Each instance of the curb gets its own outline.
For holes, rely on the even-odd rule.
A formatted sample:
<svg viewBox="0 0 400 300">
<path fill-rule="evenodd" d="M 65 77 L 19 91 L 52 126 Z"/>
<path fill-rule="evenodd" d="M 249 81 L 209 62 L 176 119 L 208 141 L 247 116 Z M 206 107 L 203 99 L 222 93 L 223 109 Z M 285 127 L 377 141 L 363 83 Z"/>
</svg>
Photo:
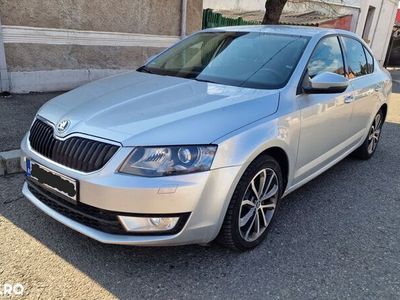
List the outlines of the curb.
<svg viewBox="0 0 400 300">
<path fill-rule="evenodd" d="M 10 151 L 0 152 L 0 176 L 1 176 L 23 172 L 23 171 L 20 165 L 20 161 L 21 151 L 19 150 L 12 150 Z"/>
</svg>

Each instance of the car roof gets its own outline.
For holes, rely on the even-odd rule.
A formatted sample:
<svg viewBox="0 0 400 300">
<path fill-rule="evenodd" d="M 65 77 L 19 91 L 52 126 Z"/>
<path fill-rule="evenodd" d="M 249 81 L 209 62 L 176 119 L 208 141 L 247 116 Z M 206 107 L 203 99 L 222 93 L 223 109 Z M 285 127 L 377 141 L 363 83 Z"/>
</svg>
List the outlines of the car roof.
<svg viewBox="0 0 400 300">
<path fill-rule="evenodd" d="M 222 27 L 210 28 L 203 31 L 210 32 L 216 31 L 235 32 L 259 32 L 281 34 L 295 35 L 312 37 L 317 35 L 321 36 L 329 34 L 343 34 L 352 36 L 356 37 L 358 36 L 349 31 L 337 29 L 306 26 L 277 25 L 246 25 L 244 26 L 236 26 Z"/>
</svg>

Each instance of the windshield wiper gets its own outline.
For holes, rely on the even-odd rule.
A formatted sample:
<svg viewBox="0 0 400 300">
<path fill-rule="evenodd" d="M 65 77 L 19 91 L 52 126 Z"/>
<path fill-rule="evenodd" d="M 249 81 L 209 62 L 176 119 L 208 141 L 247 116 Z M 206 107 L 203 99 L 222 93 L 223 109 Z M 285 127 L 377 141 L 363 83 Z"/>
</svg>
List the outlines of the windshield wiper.
<svg viewBox="0 0 400 300">
<path fill-rule="evenodd" d="M 194 78 L 193 79 L 200 82 L 213 83 L 218 83 L 216 82 L 204 79 Z"/>
<path fill-rule="evenodd" d="M 143 66 L 139 68 L 138 69 L 139 72 L 143 72 L 151 74 L 156 74 L 150 70 L 150 69 L 145 66 Z"/>
</svg>

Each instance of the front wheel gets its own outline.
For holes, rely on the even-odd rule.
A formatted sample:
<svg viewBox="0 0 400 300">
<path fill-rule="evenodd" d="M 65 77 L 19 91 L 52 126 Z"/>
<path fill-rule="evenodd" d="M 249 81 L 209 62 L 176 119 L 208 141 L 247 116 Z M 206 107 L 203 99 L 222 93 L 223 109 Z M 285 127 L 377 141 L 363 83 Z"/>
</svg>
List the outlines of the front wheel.
<svg viewBox="0 0 400 300">
<path fill-rule="evenodd" d="M 375 117 L 371 126 L 369 130 L 368 135 L 365 140 L 363 144 L 357 149 L 354 151 L 352 155 L 360 159 L 366 160 L 371 158 L 375 152 L 379 141 L 380 140 L 381 132 L 383 124 L 384 117 L 383 116 L 382 110 L 379 110 L 379 111 Z"/>
<path fill-rule="evenodd" d="M 263 155 L 256 159 L 248 168 L 243 175 L 238 184 L 233 195 L 230 203 L 220 232 L 217 241 L 225 246 L 242 251 L 254 248 L 264 239 L 277 209 L 283 186 L 282 174 L 281 169 L 277 161 L 273 158 L 267 155 Z"/>
</svg>

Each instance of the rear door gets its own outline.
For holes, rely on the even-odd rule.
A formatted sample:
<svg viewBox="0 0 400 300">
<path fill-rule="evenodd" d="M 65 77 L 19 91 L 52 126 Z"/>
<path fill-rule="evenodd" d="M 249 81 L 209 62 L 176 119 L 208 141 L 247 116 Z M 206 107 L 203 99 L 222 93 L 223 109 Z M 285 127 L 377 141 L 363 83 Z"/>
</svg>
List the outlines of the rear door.
<svg viewBox="0 0 400 300">
<path fill-rule="evenodd" d="M 347 68 L 347 76 L 354 91 L 353 110 L 349 128 L 353 136 L 359 136 L 360 139 L 365 137 L 366 131 L 370 126 L 372 119 L 379 108 L 379 94 L 381 94 L 384 86 L 384 82 L 380 81 L 379 74 L 374 72 L 375 64 L 373 57 L 369 52 L 358 40 L 348 37 L 340 37 L 343 43 Z"/>
<path fill-rule="evenodd" d="M 332 161 L 351 147 L 349 126 L 352 110 L 352 103 L 353 92 L 350 85 L 345 92 L 333 94 L 329 93 L 307 94 L 304 93 L 298 96 L 297 102 L 300 107 L 301 115 L 301 129 L 299 142 L 297 163 L 295 176 L 297 182 L 301 181 L 314 173 Z M 337 36 L 329 36 L 322 39 L 316 47 L 308 63 L 308 76 L 312 78 L 317 75 L 324 72 L 333 72 L 345 76 L 344 60 L 341 45 Z"/>
</svg>

